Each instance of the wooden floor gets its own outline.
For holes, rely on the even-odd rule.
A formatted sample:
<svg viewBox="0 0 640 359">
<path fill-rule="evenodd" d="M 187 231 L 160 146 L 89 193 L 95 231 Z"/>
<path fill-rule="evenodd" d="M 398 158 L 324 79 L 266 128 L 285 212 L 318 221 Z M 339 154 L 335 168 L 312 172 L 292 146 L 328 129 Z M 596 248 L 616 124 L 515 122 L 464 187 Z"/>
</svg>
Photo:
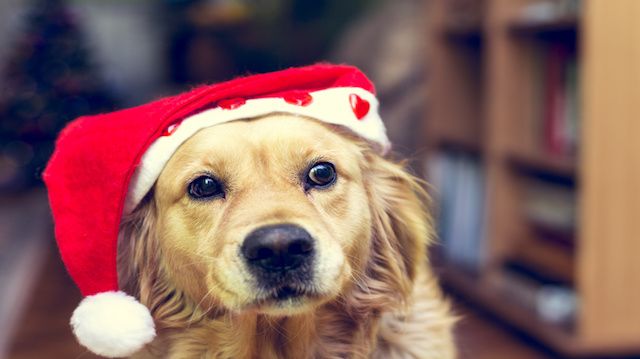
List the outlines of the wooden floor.
<svg viewBox="0 0 640 359">
<path fill-rule="evenodd" d="M 80 298 L 77 290 L 66 273 L 53 245 L 42 274 L 21 325 L 16 334 L 9 357 L 11 359 L 91 359 L 98 358 L 80 347 L 73 338 L 68 325 L 70 315 Z M 457 302 L 456 311 L 463 316 L 456 333 L 461 359 L 538 359 L 551 358 L 551 356 L 527 344 L 523 339 L 512 334 L 510 330 L 496 324 L 475 309 Z"/>
</svg>

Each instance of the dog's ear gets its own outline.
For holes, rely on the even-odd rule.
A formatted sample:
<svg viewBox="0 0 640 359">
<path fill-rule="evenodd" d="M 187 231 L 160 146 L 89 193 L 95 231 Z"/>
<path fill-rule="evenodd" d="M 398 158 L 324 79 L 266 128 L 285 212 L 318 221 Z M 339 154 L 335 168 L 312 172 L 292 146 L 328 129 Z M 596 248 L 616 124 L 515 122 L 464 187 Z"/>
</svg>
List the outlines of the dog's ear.
<svg viewBox="0 0 640 359">
<path fill-rule="evenodd" d="M 153 189 L 134 212 L 124 217 L 121 223 L 118 242 L 118 276 L 120 288 L 131 295 L 137 297 L 140 302 L 149 308 L 158 328 L 181 328 L 187 323 L 193 323 L 201 319 L 202 313 L 196 312 L 182 291 L 174 287 L 163 271 L 160 259 L 162 255 L 156 234 L 158 217 L 157 208 L 153 199 Z"/>
<path fill-rule="evenodd" d="M 124 217 L 121 222 L 118 240 L 118 260 L 117 264 L 119 285 L 122 290 L 139 298 L 143 303 L 149 299 L 150 289 L 157 278 L 158 260 L 158 248 L 155 233 L 157 218 L 156 207 L 151 195 L 148 195 L 132 213 Z"/>
<path fill-rule="evenodd" d="M 369 259 L 363 274 L 363 279 L 358 281 L 355 300 L 363 304 L 384 309 L 404 304 L 411 293 L 416 275 L 420 267 L 426 268 L 426 250 L 432 234 L 431 222 L 426 210 L 428 198 L 421 181 L 406 171 L 404 165 L 392 162 L 370 152 L 365 152 L 365 161 L 363 171 L 365 175 L 365 184 L 368 195 L 373 228 Z"/>
</svg>

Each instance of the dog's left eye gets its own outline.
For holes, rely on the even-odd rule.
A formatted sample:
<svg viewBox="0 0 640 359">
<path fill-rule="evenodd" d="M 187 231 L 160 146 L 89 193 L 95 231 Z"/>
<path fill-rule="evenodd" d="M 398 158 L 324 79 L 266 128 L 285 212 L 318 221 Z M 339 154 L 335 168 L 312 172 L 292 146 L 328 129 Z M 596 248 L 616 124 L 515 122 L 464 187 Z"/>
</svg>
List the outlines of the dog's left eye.
<svg viewBox="0 0 640 359">
<path fill-rule="evenodd" d="M 316 164 L 310 168 L 306 177 L 306 182 L 305 186 L 310 187 L 325 188 L 333 184 L 336 180 L 337 176 L 334 165 L 330 163 L 326 162 L 321 162 Z"/>
<path fill-rule="evenodd" d="M 189 196 L 195 199 L 208 199 L 216 197 L 224 197 L 224 191 L 223 187 L 221 183 L 215 179 L 209 176 L 200 176 L 194 180 L 189 184 L 188 191 Z"/>
</svg>

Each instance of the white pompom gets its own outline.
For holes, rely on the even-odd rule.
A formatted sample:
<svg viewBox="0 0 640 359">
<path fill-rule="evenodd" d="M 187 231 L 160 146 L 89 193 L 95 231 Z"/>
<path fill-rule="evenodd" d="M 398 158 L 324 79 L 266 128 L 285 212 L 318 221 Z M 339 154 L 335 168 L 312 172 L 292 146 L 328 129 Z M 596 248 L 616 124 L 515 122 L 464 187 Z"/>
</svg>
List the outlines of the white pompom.
<svg viewBox="0 0 640 359">
<path fill-rule="evenodd" d="M 74 312 L 71 319 L 71 324 L 74 333 L 80 343 L 94 353 L 100 355 L 113 358 L 130 356 L 153 340 L 155 336 L 155 326 L 151 315 L 148 309 L 134 298 L 122 292 L 111 291 L 101 293 L 84 298 Z"/>
</svg>

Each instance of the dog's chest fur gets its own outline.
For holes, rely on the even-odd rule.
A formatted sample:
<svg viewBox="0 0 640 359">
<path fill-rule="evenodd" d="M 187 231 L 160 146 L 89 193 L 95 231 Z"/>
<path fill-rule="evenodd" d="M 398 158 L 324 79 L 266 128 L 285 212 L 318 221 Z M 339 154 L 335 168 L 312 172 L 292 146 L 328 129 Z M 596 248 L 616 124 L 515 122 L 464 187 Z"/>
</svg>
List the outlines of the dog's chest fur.
<svg viewBox="0 0 640 359">
<path fill-rule="evenodd" d="M 337 358 L 354 357 L 352 351 L 356 348 L 371 347 L 362 342 L 371 342 L 373 329 L 371 325 L 356 324 L 353 320 L 341 320 L 339 328 L 335 322 L 324 322 L 319 318 L 315 320 L 311 316 L 322 315 L 318 312 L 313 314 L 279 319 L 274 319 L 251 314 L 229 315 L 201 326 L 166 334 L 157 345 L 155 350 L 150 351 L 151 357 L 165 357 L 173 359 L 210 358 L 265 358 Z"/>
<path fill-rule="evenodd" d="M 442 301 L 434 281 L 422 281 L 422 285 L 416 285 L 413 294 L 413 302 L 408 311 L 401 315 L 391 313 L 358 315 L 350 314 L 339 302 L 330 303 L 309 314 L 277 319 L 269 318 L 254 314 L 226 314 L 216 319 L 177 331 L 166 331 L 146 350 L 131 358 L 136 359 L 166 358 L 171 359 L 253 359 L 356 358 L 395 359 L 406 358 L 445 359 L 455 357 L 450 334 L 453 321 L 448 314 L 448 304 Z"/>
</svg>

